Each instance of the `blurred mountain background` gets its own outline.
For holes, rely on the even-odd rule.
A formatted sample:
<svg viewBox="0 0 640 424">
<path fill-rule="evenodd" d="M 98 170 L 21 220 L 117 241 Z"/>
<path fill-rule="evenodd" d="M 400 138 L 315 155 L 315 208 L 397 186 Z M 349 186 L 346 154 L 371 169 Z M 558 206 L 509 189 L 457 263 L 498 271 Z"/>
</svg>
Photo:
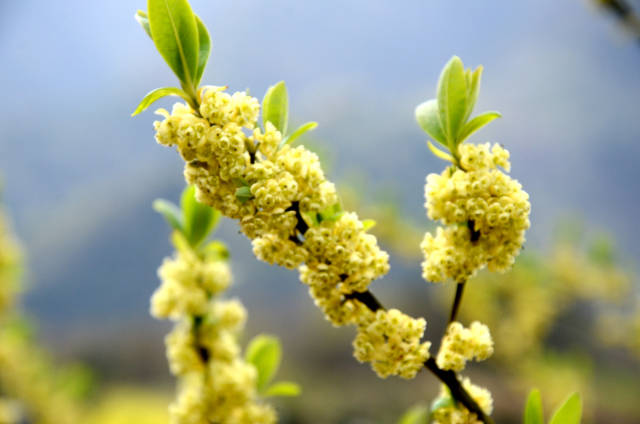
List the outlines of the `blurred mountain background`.
<svg viewBox="0 0 640 424">
<path fill-rule="evenodd" d="M 329 158 L 331 178 L 341 186 L 354 177 L 362 182 L 363 201 L 372 201 L 380 190 L 393 191 L 403 214 L 427 227 L 423 204 L 424 178 L 430 172 L 440 172 L 444 164 L 428 153 L 425 136 L 413 119 L 414 106 L 433 96 L 440 68 L 455 53 L 469 66 L 485 65 L 483 87 L 476 111 L 499 110 L 504 116 L 472 139 L 502 143 L 511 151 L 513 175 L 531 195 L 533 211 L 526 249 L 543 249 L 550 244 L 559 217 L 583 221 L 587 229 L 605 230 L 616 239 L 625 262 L 633 269 L 640 254 L 638 215 L 640 207 L 640 47 L 585 0 L 502 2 L 408 0 L 403 2 L 362 0 L 315 2 L 286 1 L 191 1 L 212 34 L 213 57 L 202 81 L 262 96 L 268 86 L 284 78 L 289 88 L 293 121 L 319 121 L 312 145 Z M 44 339 L 59 355 L 80 357 L 99 367 L 105 379 L 166 379 L 162 337 L 167 328 L 148 315 L 149 297 L 158 283 L 155 270 L 170 250 L 166 225 L 151 209 L 152 200 L 161 196 L 176 201 L 183 187 L 182 162 L 174 151 L 158 146 L 153 139 L 152 112 L 133 118 L 128 115 L 149 90 L 177 82 L 133 17 L 136 10 L 146 8 L 145 1 L 53 2 L 0 2 L 0 77 L 4 101 L 0 103 L 0 162 L 4 199 L 28 256 L 28 291 L 24 304 L 39 326 Z M 266 331 L 283 335 L 286 355 L 295 356 L 301 337 L 337 338 L 343 343 L 339 354 L 328 352 L 324 360 L 350 362 L 349 330 L 336 331 L 325 324 L 295 274 L 257 262 L 235 223 L 225 219 L 217 236 L 230 244 L 236 285 L 234 291 L 250 309 L 250 332 Z M 412 313 L 430 316 L 402 292 L 432 296 L 420 278 L 419 259 L 394 259 L 390 275 L 373 286 L 379 297 Z"/>
</svg>

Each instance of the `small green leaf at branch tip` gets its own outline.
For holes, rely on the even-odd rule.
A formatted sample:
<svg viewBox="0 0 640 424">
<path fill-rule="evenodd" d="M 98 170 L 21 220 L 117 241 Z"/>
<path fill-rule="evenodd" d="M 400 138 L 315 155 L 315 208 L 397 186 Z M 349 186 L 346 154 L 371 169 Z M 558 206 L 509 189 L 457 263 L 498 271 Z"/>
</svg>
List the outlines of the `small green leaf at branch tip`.
<svg viewBox="0 0 640 424">
<path fill-rule="evenodd" d="M 148 16 L 146 12 L 139 9 L 134 17 L 136 20 L 141 26 L 150 38 L 152 39 L 151 31 L 149 23 Z"/>
<path fill-rule="evenodd" d="M 416 120 L 420 126 L 428 135 L 441 144 L 446 147 L 449 147 L 441 125 L 438 108 L 438 103 L 436 99 L 432 99 L 423 103 L 416 107 L 415 114 Z"/>
<path fill-rule="evenodd" d="M 437 102 L 440 121 L 448 145 L 452 147 L 464 122 L 467 104 L 467 87 L 464 66 L 459 57 L 455 56 L 445 65 L 440 76 L 437 89 Z"/>
<path fill-rule="evenodd" d="M 288 95 L 286 86 L 283 80 L 268 89 L 263 99 L 262 106 L 262 115 L 263 126 L 266 130 L 266 123 L 269 122 L 285 137 L 288 127 Z"/>
<path fill-rule="evenodd" d="M 576 392 L 571 395 L 564 403 L 557 408 L 548 424 L 580 424 L 582 412 L 582 403 L 580 395 Z"/>
<path fill-rule="evenodd" d="M 276 337 L 260 334 L 252 339 L 249 344 L 246 351 L 245 356 L 246 361 L 255 366 L 257 373 L 257 388 L 259 392 L 263 392 L 266 387 L 275 375 L 279 367 L 281 359 L 281 346 L 279 341 Z"/>
<path fill-rule="evenodd" d="M 499 112 L 495 111 L 490 111 L 481 114 L 475 117 L 465 124 L 462 129 L 456 141 L 456 146 L 466 140 L 469 136 L 488 124 L 493 121 L 493 120 L 502 116 Z"/>
<path fill-rule="evenodd" d="M 135 116 L 144 111 L 156 101 L 164 97 L 169 96 L 177 96 L 182 98 L 189 103 L 191 102 L 191 99 L 185 91 L 179 88 L 175 87 L 165 87 L 156 89 L 146 94 L 135 110 L 130 116 Z"/>
<path fill-rule="evenodd" d="M 273 384 L 264 390 L 263 396 L 268 397 L 295 397 L 300 395 L 302 390 L 298 384 L 294 382 L 285 381 L 281 381 Z"/>
<path fill-rule="evenodd" d="M 412 407 L 404 413 L 398 421 L 397 424 L 428 424 L 429 414 L 429 408 L 425 405 L 417 405 Z"/>
<path fill-rule="evenodd" d="M 183 214 L 184 226 L 184 232 L 187 239 L 192 247 L 196 248 L 208 237 L 219 221 L 221 215 L 219 211 L 208 206 L 198 202 L 195 196 L 195 186 L 188 186 L 183 192 L 181 200 L 181 205 Z"/>
<path fill-rule="evenodd" d="M 243 204 L 245 203 L 253 197 L 249 186 L 242 186 L 238 188 L 237 188 L 235 192 L 235 195 L 238 200 Z"/>
<path fill-rule="evenodd" d="M 430 151 L 437 157 L 444 160 L 449 161 L 452 163 L 455 163 L 455 160 L 453 156 L 437 148 L 434 144 L 429 141 L 427 141 L 427 145 Z"/>
<path fill-rule="evenodd" d="M 544 424 L 544 420 L 542 402 L 540 393 L 538 389 L 532 389 L 528 396 L 524 411 L 523 424 Z"/>
<path fill-rule="evenodd" d="M 182 213 L 178 206 L 166 200 L 162 199 L 157 199 L 153 202 L 152 206 L 154 210 L 162 215 L 173 229 L 177 230 L 184 233 Z"/>
<path fill-rule="evenodd" d="M 199 49 L 198 30 L 195 16 L 187 0 L 148 0 L 148 17 L 151 34 L 157 49 L 169 66 L 179 79 L 186 91 L 194 91 L 199 59 Z"/>
<path fill-rule="evenodd" d="M 362 221 L 363 226 L 363 230 L 366 231 L 376 226 L 377 222 L 375 220 L 371 219 L 367 219 Z"/>
<path fill-rule="evenodd" d="M 307 132 L 313 130 L 318 126 L 317 122 L 307 122 L 299 127 L 290 135 L 283 138 L 279 147 L 289 144 L 293 143 L 297 139 Z"/>
</svg>

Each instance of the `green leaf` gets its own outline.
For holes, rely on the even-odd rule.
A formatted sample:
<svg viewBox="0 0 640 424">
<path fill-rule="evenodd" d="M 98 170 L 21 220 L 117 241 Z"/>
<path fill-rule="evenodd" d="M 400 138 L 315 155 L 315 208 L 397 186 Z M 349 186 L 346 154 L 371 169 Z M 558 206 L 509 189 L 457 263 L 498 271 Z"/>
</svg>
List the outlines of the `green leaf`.
<svg viewBox="0 0 640 424">
<path fill-rule="evenodd" d="M 464 122 L 467 104 L 467 87 L 464 67 L 462 61 L 455 55 L 445 66 L 440 76 L 437 91 L 438 109 L 441 125 L 449 147 L 453 150 L 459 132 Z"/>
<path fill-rule="evenodd" d="M 196 14 L 195 16 L 197 27 L 199 46 L 198 63 L 196 72 L 194 80 L 194 87 L 198 86 L 200 82 L 209 58 L 211 49 L 211 41 L 210 36 L 206 27 L 199 17 Z"/>
<path fill-rule="evenodd" d="M 476 103 L 479 94 L 481 77 L 483 71 L 483 67 L 479 66 L 472 74 L 470 70 L 468 70 L 467 84 L 468 92 L 467 98 L 466 111 L 465 116 L 463 122 L 467 121 L 471 115 Z"/>
<path fill-rule="evenodd" d="M 431 152 L 437 157 L 441 159 L 455 163 L 453 156 L 439 149 L 429 141 L 428 140 L 427 145 Z"/>
<path fill-rule="evenodd" d="M 152 206 L 155 211 L 163 215 L 163 216 L 172 228 L 181 232 L 184 232 L 183 224 L 182 219 L 182 213 L 180 209 L 173 203 L 163 199 L 157 199 L 153 202 Z"/>
<path fill-rule="evenodd" d="M 195 248 L 199 246 L 207 237 L 218 222 L 220 217 L 220 212 L 206 205 L 200 203 L 195 199 L 195 186 L 187 186 L 183 192 L 181 200 L 181 205 L 183 213 L 185 235 L 191 246 Z"/>
<path fill-rule="evenodd" d="M 191 98 L 182 89 L 174 87 L 165 87 L 156 89 L 146 94 L 135 110 L 130 116 L 134 116 L 146 110 L 153 103 L 161 98 L 168 96 L 179 96 L 191 104 Z"/>
<path fill-rule="evenodd" d="M 136 20 L 142 27 L 149 37 L 152 38 L 151 32 L 149 24 L 148 16 L 146 12 L 141 10 L 138 10 L 135 16 L 134 16 Z"/>
<path fill-rule="evenodd" d="M 424 131 L 436 141 L 446 147 L 448 147 L 446 136 L 444 134 L 441 126 L 438 109 L 438 103 L 436 99 L 432 99 L 419 105 L 415 111 L 415 116 L 418 123 Z"/>
<path fill-rule="evenodd" d="M 187 0 L 148 0 L 148 17 L 152 38 L 159 52 L 182 83 L 183 88 L 187 90 L 195 90 L 195 78 L 198 67 L 199 47 L 197 23 L 191 8 Z"/>
<path fill-rule="evenodd" d="M 262 107 L 263 121 L 263 127 L 266 127 L 266 122 L 271 122 L 275 128 L 279 130 L 283 137 L 285 136 L 288 126 L 288 95 L 286 86 L 283 80 L 270 87 L 267 91 L 263 99 Z"/>
<path fill-rule="evenodd" d="M 238 200 L 243 204 L 245 203 L 253 197 L 249 186 L 242 186 L 238 188 L 237 188 L 235 192 L 235 195 Z"/>
<path fill-rule="evenodd" d="M 492 121 L 497 118 L 502 116 L 499 112 L 495 111 L 489 111 L 481 114 L 475 117 L 464 125 L 464 126 L 460 132 L 457 140 L 458 144 L 465 140 L 472 134 Z"/>
<path fill-rule="evenodd" d="M 280 147 L 284 146 L 284 145 L 292 143 L 301 136 L 307 132 L 313 130 L 318 126 L 317 122 L 307 122 L 296 129 L 291 135 L 284 137 L 281 142 Z"/>
<path fill-rule="evenodd" d="M 344 213 L 340 204 L 341 203 L 337 203 L 332 206 L 318 213 L 317 217 L 319 222 L 327 221 L 334 222 L 338 220 Z"/>
<path fill-rule="evenodd" d="M 416 405 L 405 412 L 399 420 L 397 424 L 428 424 L 429 414 L 429 408 L 424 405 Z"/>
<path fill-rule="evenodd" d="M 314 212 L 301 212 L 302 217 L 305 222 L 309 227 L 313 227 L 319 225 L 319 217 L 318 213 Z"/>
<path fill-rule="evenodd" d="M 548 424 L 579 424 L 581 420 L 582 408 L 582 402 L 579 394 L 576 392 L 571 395 L 554 413 Z"/>
<path fill-rule="evenodd" d="M 203 247 L 202 252 L 207 259 L 214 260 L 221 260 L 225 261 L 229 259 L 230 255 L 229 251 L 224 243 L 218 240 L 214 240 L 207 244 Z"/>
<path fill-rule="evenodd" d="M 451 407 L 455 406 L 455 402 L 451 396 L 441 396 L 433 401 L 431 405 L 431 411 L 434 411 L 438 409 Z"/>
<path fill-rule="evenodd" d="M 277 371 L 281 360 L 281 346 L 279 341 L 276 337 L 260 334 L 252 339 L 247 348 L 245 356 L 247 361 L 255 366 L 257 371 L 257 388 L 259 392 L 263 391 L 267 385 L 272 379 Z"/>
<path fill-rule="evenodd" d="M 280 381 L 282 382 L 277 382 L 270 386 L 265 390 L 263 395 L 266 396 L 277 397 L 275 396 L 286 397 L 292 397 L 299 396 L 301 392 L 301 387 L 297 383 L 293 382 L 285 381 Z"/>
<path fill-rule="evenodd" d="M 366 231 L 374 227 L 377 223 L 375 220 L 371 219 L 367 219 L 362 221 L 363 226 L 363 230 Z"/>
<path fill-rule="evenodd" d="M 527 401 L 525 406 L 523 424 L 544 424 L 544 420 L 542 403 L 540 393 L 538 389 L 532 389 L 528 396 Z"/>
</svg>

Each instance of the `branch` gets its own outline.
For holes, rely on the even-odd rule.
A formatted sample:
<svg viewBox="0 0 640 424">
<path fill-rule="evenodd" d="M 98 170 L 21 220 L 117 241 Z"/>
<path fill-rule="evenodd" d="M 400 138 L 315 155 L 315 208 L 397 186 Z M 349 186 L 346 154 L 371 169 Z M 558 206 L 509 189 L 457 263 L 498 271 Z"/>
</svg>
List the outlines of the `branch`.
<svg viewBox="0 0 640 424">
<path fill-rule="evenodd" d="M 432 372 L 438 379 L 447 386 L 453 398 L 464 406 L 468 410 L 476 415 L 480 421 L 486 424 L 494 424 L 493 420 L 487 415 L 473 399 L 461 384 L 456 373 L 451 370 L 443 370 L 438 367 L 434 358 L 430 357 L 424 364 L 425 368 Z M 345 299 L 354 299 L 359 301 L 369 308 L 373 312 L 384 308 L 374 295 L 369 291 L 364 292 L 355 292 L 345 295 Z M 457 287 L 464 286 L 464 282 Z"/>
<path fill-rule="evenodd" d="M 493 424 L 493 420 L 487 415 L 484 412 L 463 387 L 454 371 L 440 369 L 433 358 L 429 358 L 423 365 L 448 387 L 451 394 L 454 399 L 459 402 L 468 410 L 476 415 L 478 419 L 487 424 Z M 374 312 L 385 308 L 370 290 L 363 292 L 353 292 L 344 295 L 345 299 L 358 301 Z M 299 209 L 299 202 L 294 201 L 286 211 L 295 211 L 297 220 L 296 230 L 299 234 L 295 236 L 295 240 L 299 240 L 298 235 L 303 236 L 309 228 L 302 216 Z M 456 290 L 456 295 L 452 312 L 452 318 L 455 319 L 461 298 L 465 283 L 459 283 Z M 473 223 L 471 223 L 471 230 L 473 235 Z"/>
<path fill-rule="evenodd" d="M 466 282 L 462 282 L 457 284 L 456 291 L 449 319 L 448 324 L 450 324 L 456 320 L 463 293 Z"/>
<path fill-rule="evenodd" d="M 478 419 L 486 424 L 493 424 L 493 420 L 486 414 L 484 412 L 464 388 L 458 379 L 457 374 L 451 370 L 443 370 L 438 367 L 434 358 L 432 357 L 425 362 L 425 367 L 430 371 L 448 387 L 453 398 L 461 403 L 467 409 L 471 412 L 477 415 Z"/>
</svg>

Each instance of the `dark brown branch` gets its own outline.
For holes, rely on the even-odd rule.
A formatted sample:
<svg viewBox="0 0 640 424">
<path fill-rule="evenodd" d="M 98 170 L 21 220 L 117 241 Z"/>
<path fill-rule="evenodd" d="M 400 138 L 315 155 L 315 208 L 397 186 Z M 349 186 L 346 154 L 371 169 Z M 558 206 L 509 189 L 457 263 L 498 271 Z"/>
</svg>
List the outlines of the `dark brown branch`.
<svg viewBox="0 0 640 424">
<path fill-rule="evenodd" d="M 466 284 L 467 283 L 463 282 L 456 285 L 456 290 L 454 300 L 452 306 L 448 323 L 452 323 L 452 322 L 456 321 L 458 312 L 460 305 L 463 293 Z"/>
<path fill-rule="evenodd" d="M 296 230 L 303 236 L 309 228 L 306 222 L 303 218 L 300 211 L 299 206 L 299 201 L 295 201 L 290 204 L 292 205 L 285 210 L 288 211 L 295 211 L 297 222 L 296 226 Z"/>
<path fill-rule="evenodd" d="M 453 398 L 462 404 L 466 409 L 475 414 L 484 424 L 494 424 L 493 420 L 484 412 L 468 393 L 462 385 L 457 375 L 454 371 L 440 369 L 436 363 L 434 358 L 430 357 L 424 364 L 425 368 L 432 372 L 435 376 L 447 386 Z M 345 298 L 358 300 L 374 312 L 380 309 L 384 309 L 384 307 L 370 291 L 364 292 L 355 292 L 345 295 Z"/>
<path fill-rule="evenodd" d="M 486 424 L 493 424 L 492 419 L 484 413 L 463 387 L 454 371 L 446 371 L 439 368 L 432 357 L 425 362 L 425 367 L 430 371 L 448 387 L 452 397 L 472 413 L 476 414 L 479 419 Z M 345 299 L 356 300 L 360 302 L 373 312 L 386 308 L 378 301 L 371 291 L 368 290 L 364 292 L 353 292 L 345 295 Z M 298 234 L 292 236 L 292 240 L 300 242 L 299 236 L 303 237 L 309 228 L 301 214 L 298 201 L 294 201 L 286 211 L 295 211 L 297 220 L 296 229 Z M 457 301 L 453 301 L 456 313 L 462 296 L 462 291 L 464 287 L 464 282 L 457 286 L 456 295 Z M 475 235 L 479 236 L 479 232 L 475 231 L 473 221 L 469 223 L 472 236 L 472 242 Z M 347 276 L 340 276 L 343 280 Z M 451 315 L 455 318 L 453 310 Z"/>
<path fill-rule="evenodd" d="M 480 238 L 481 234 L 480 231 L 476 230 L 475 227 L 475 223 L 473 220 L 469 220 L 468 222 L 467 220 L 467 225 L 470 231 L 470 240 L 472 243 L 476 243 Z"/>
<path fill-rule="evenodd" d="M 453 398 L 461 403 L 469 411 L 477 415 L 478 419 L 486 424 L 493 424 L 493 420 L 486 414 L 464 388 L 460 382 L 455 372 L 451 370 L 443 370 L 438 367 L 434 358 L 432 357 L 425 362 L 425 367 L 430 371 L 447 386 Z"/>
<path fill-rule="evenodd" d="M 378 300 L 369 290 L 365 292 L 355 292 L 345 295 L 345 299 L 353 299 L 357 300 L 363 304 L 369 309 L 374 312 L 381 309 L 384 309 L 380 302 Z"/>
</svg>

